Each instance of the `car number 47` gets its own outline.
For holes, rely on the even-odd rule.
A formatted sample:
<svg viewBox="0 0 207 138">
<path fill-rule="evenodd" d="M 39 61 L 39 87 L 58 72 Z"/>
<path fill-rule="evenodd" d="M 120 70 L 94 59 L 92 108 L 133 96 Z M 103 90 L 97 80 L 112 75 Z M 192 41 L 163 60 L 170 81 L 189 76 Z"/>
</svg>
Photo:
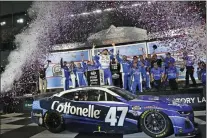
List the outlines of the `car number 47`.
<svg viewBox="0 0 207 138">
<path fill-rule="evenodd" d="M 115 125 L 119 126 L 123 126 L 126 115 L 128 111 L 128 107 L 110 107 L 110 108 L 106 116 L 105 121 L 105 122 L 110 123 L 110 126 L 117 126 Z M 116 117 L 118 116 L 116 115 L 117 111 L 121 111 L 120 117 Z M 118 123 L 117 125 L 117 118 L 119 118 Z"/>
</svg>

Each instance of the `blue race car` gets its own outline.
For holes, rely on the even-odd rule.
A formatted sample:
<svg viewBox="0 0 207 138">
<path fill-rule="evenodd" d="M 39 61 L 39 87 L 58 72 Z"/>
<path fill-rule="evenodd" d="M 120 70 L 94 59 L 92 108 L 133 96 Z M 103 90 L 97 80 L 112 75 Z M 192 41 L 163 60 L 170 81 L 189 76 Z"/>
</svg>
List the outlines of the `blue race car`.
<svg viewBox="0 0 207 138">
<path fill-rule="evenodd" d="M 66 130 L 78 132 L 97 133 L 108 133 L 125 134 L 143 132 L 152 137 L 161 138 L 174 134 L 177 136 L 191 136 L 195 135 L 194 120 L 194 114 L 191 106 L 173 101 L 168 99 L 162 99 L 161 97 L 149 96 L 137 96 L 123 89 L 113 86 L 105 86 L 97 87 L 84 87 L 67 90 L 42 99 L 33 101 L 31 116 L 32 120 L 39 125 L 47 128 L 50 132 L 57 133 Z"/>
</svg>

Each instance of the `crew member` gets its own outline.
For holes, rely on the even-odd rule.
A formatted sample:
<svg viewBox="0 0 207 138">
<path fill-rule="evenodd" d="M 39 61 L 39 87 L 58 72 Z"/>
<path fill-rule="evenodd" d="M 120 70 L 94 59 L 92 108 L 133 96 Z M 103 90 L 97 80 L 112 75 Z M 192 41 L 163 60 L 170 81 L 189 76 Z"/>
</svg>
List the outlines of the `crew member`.
<svg viewBox="0 0 207 138">
<path fill-rule="evenodd" d="M 165 76 L 165 80 L 168 79 L 170 88 L 172 89 L 170 90 L 177 90 L 178 88 L 178 84 L 177 84 L 179 72 L 178 71 L 174 65 L 174 64 L 173 60 L 171 64 L 171 62 L 168 63 L 168 68 L 166 69 Z"/>
<path fill-rule="evenodd" d="M 134 62 L 132 67 L 130 73 L 132 83 L 131 84 L 131 89 L 132 93 L 136 94 L 136 91 L 138 85 L 139 92 L 143 92 L 142 85 L 142 81 L 144 77 L 144 69 L 142 67 L 138 67 L 136 62 Z"/>
<path fill-rule="evenodd" d="M 153 86 L 159 91 L 159 90 L 161 86 L 162 81 L 163 83 L 164 75 L 164 70 L 161 68 L 157 66 L 159 65 L 155 62 L 153 66 L 154 66 L 151 70 L 151 81 L 153 82 Z"/>
<path fill-rule="evenodd" d="M 154 67 L 154 63 L 157 63 L 158 67 L 160 67 L 161 69 L 162 64 L 162 60 L 157 58 L 157 56 L 158 55 L 154 54 L 151 59 L 151 67 L 152 69 Z"/>
<path fill-rule="evenodd" d="M 118 61 L 120 64 L 120 71 L 122 75 L 122 87 L 126 90 L 130 90 L 131 86 L 130 85 L 131 78 L 130 77 L 130 71 L 132 64 L 128 59 L 127 61 L 127 56 L 123 55 L 121 60 L 120 56 L 119 58 L 119 52 L 116 57 Z"/>
<path fill-rule="evenodd" d="M 196 82 L 194 76 L 193 77 L 194 71 L 194 67 L 193 66 L 194 62 L 192 60 L 188 55 L 187 52 L 183 52 L 183 58 L 186 68 L 186 83 L 185 87 L 189 87 L 189 76 L 190 76 L 193 83 L 194 88 L 196 86 Z"/>
<path fill-rule="evenodd" d="M 62 74 L 63 84 L 64 90 L 68 90 L 69 88 L 69 83 L 70 77 L 69 66 L 68 68 L 67 63 L 65 60 L 63 64 L 63 60 L 62 57 L 60 63 L 62 70 Z"/>
<path fill-rule="evenodd" d="M 85 68 L 81 67 L 81 63 L 78 63 L 76 68 L 75 69 L 77 80 L 78 85 L 79 87 L 84 86 L 88 86 L 87 80 L 84 73 L 85 73 L 86 69 L 85 71 Z"/>
<path fill-rule="evenodd" d="M 39 72 L 39 89 L 40 93 L 45 93 L 47 89 L 47 82 L 46 75 L 46 71 L 49 66 L 49 63 L 52 61 L 48 60 L 47 63 L 47 64 L 44 68 L 44 65 L 41 65 L 38 74 Z"/>
<path fill-rule="evenodd" d="M 201 62 L 200 65 L 201 63 L 201 79 L 203 87 L 203 94 L 206 99 L 206 66 L 205 62 Z"/>
<path fill-rule="evenodd" d="M 104 78 L 105 84 L 113 85 L 112 84 L 112 75 L 110 69 L 110 62 L 114 56 L 116 53 L 115 46 L 114 42 L 112 45 L 113 45 L 114 49 L 113 51 L 115 52 L 113 53 L 114 55 L 111 55 L 109 53 L 107 49 L 103 50 L 100 55 L 95 55 L 94 51 L 95 45 L 93 45 L 92 54 L 92 55 L 94 59 L 97 63 L 100 63 L 100 67 L 98 67 L 104 71 Z"/>
<path fill-rule="evenodd" d="M 75 73 L 76 75 L 75 69 L 75 65 L 73 61 L 72 62 L 71 60 L 69 69 L 71 81 L 72 85 L 72 88 L 75 88 L 76 86 L 76 77 Z"/>
</svg>

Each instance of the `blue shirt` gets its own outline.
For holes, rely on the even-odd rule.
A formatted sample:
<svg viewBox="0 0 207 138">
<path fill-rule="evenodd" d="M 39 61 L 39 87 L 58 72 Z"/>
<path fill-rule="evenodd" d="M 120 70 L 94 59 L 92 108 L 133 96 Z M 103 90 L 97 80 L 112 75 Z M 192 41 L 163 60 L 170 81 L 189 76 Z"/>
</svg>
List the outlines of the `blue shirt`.
<svg viewBox="0 0 207 138">
<path fill-rule="evenodd" d="M 161 68 L 159 66 L 156 70 L 156 68 L 152 68 L 151 71 L 152 76 L 153 74 L 154 80 L 160 80 L 162 75 L 164 72 L 165 71 Z"/>
<path fill-rule="evenodd" d="M 130 71 L 132 63 L 130 61 L 126 60 L 126 61 L 120 58 L 118 54 L 116 57 L 117 59 L 120 64 L 120 72 L 125 73 L 130 73 Z"/>
<path fill-rule="evenodd" d="M 186 61 L 186 66 L 188 67 L 189 66 L 193 66 L 194 62 L 192 60 L 189 56 L 186 56 L 182 58 Z"/>
<path fill-rule="evenodd" d="M 138 67 L 136 68 L 131 68 L 130 73 L 132 80 L 133 81 L 142 81 L 142 79 L 146 76 L 143 76 L 147 73 L 145 73 L 145 69 L 142 67 Z"/>
<path fill-rule="evenodd" d="M 201 72 L 201 80 L 204 86 L 205 84 L 206 86 L 206 69 L 202 69 Z"/>
<path fill-rule="evenodd" d="M 177 74 L 178 72 L 176 67 L 175 66 L 171 66 L 173 67 L 169 67 L 166 71 L 166 74 L 168 79 L 176 79 L 177 78 Z"/>
<path fill-rule="evenodd" d="M 165 65 L 165 67 L 168 67 L 169 65 L 169 63 L 173 63 L 174 64 L 175 63 L 175 59 L 172 57 L 168 58 L 167 56 L 164 61 Z"/>
</svg>

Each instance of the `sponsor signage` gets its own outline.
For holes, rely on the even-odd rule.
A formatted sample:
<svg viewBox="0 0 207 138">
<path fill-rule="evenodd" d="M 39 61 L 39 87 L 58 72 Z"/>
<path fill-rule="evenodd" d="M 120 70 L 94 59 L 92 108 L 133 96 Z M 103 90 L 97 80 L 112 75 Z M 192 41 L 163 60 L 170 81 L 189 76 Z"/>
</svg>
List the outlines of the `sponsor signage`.
<svg viewBox="0 0 207 138">
<path fill-rule="evenodd" d="M 102 70 L 95 70 L 91 71 L 88 71 L 87 74 L 87 78 L 88 84 L 89 86 L 100 85 L 104 85 L 104 75 Z"/>
</svg>

